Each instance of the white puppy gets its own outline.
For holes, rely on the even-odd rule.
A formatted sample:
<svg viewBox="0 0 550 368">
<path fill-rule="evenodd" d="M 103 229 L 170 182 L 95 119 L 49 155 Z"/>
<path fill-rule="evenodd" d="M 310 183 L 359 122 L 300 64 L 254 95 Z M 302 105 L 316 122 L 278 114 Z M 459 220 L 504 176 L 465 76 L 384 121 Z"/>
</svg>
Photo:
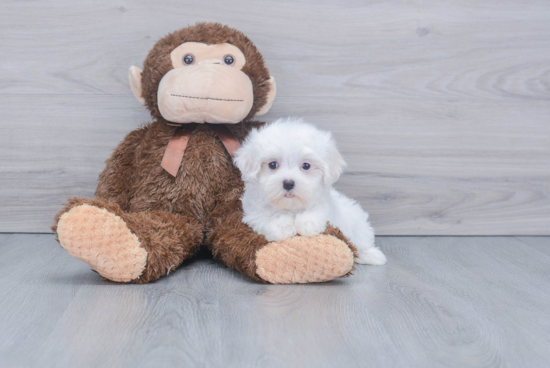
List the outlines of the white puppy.
<svg viewBox="0 0 550 368">
<path fill-rule="evenodd" d="M 280 120 L 251 132 L 241 148 L 236 152 L 235 163 L 241 171 L 246 186 L 242 198 L 244 214 L 243 221 L 258 233 L 262 234 L 270 241 L 278 241 L 297 235 L 310 236 L 322 233 L 326 227 L 327 221 L 339 228 L 357 248 L 359 257 L 355 262 L 376 265 L 385 264 L 386 259 L 383 253 L 374 246 L 374 232 L 368 221 L 368 214 L 362 210 L 358 203 L 333 189 L 332 185 L 340 176 L 346 164 L 337 149 L 331 133 L 319 130 L 299 119 L 289 118 Z"/>
</svg>

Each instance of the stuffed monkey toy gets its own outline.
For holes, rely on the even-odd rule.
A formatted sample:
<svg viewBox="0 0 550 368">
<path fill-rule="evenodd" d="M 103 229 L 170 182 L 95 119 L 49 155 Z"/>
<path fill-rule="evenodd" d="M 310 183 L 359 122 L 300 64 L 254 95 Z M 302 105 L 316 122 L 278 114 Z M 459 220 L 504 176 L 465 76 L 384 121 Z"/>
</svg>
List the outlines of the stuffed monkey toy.
<svg viewBox="0 0 550 368">
<path fill-rule="evenodd" d="M 148 283 L 168 274 L 204 247 L 210 250 L 214 258 L 228 267 L 259 281 L 273 283 L 303 283 L 328 281 L 351 273 L 356 250 L 336 227 L 328 226 L 324 234 L 310 237 L 297 236 L 278 242 L 269 242 L 242 222 L 242 206 L 240 200 L 243 190 L 240 172 L 232 163 L 232 155 L 251 129 L 263 125 L 252 117 L 264 114 L 271 108 L 276 92 L 275 82 L 264 65 L 263 58 L 251 41 L 241 32 L 217 23 L 199 23 L 168 35 L 157 42 L 145 60 L 143 71 L 132 65 L 129 72 L 130 85 L 135 96 L 151 113 L 153 122 L 129 133 L 112 154 L 99 178 L 95 199 L 72 198 L 55 217 L 54 231 L 61 246 L 73 256 L 87 263 L 102 276 L 114 282 L 127 283 Z"/>
</svg>

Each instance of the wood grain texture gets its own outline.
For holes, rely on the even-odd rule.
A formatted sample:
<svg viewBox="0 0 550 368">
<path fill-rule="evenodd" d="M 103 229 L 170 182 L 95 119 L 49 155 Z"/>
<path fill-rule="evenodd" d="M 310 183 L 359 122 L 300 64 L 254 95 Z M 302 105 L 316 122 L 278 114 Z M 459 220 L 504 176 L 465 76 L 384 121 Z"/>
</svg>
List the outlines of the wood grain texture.
<svg viewBox="0 0 550 368">
<path fill-rule="evenodd" d="M 125 134 L 150 119 L 133 98 L 126 78 L 129 65 L 140 65 L 155 41 L 169 32 L 197 21 L 218 21 L 242 30 L 257 44 L 278 84 L 278 97 L 266 120 L 289 115 L 302 116 L 334 132 L 350 165 L 337 187 L 357 199 L 369 212 L 378 234 L 413 235 L 550 235 L 550 124 L 550 4 L 543 0 L 525 2 L 501 1 L 449 1 L 367 2 L 351 0 L 334 2 L 296 1 L 156 1 L 98 1 L 86 3 L 63 0 L 28 2 L 0 0 L 0 232 L 47 232 L 54 214 L 69 196 L 92 196 L 103 162 Z"/>
<path fill-rule="evenodd" d="M 266 119 L 270 121 L 290 110 L 323 128 L 332 130 L 349 165 L 348 170 L 336 185 L 338 189 L 355 198 L 367 209 L 378 234 L 541 234 L 550 230 L 550 146 L 545 132 L 547 128 L 539 123 L 550 115 L 550 105 L 541 101 L 501 105 L 497 103 L 419 101 L 413 107 L 401 99 L 367 100 L 352 98 L 339 99 L 334 106 L 328 98 L 280 98 Z M 0 101 L 0 107 L 9 123 L 0 127 L 0 175 L 1 190 L 0 195 L 0 231 L 47 232 L 54 215 L 66 199 L 73 196 L 93 196 L 98 175 L 110 153 L 125 134 L 150 119 L 145 111 L 129 96 L 27 96 L 11 95 Z M 485 119 L 489 112 L 495 119 Z"/>
<path fill-rule="evenodd" d="M 385 267 L 359 265 L 353 277 L 322 284 L 298 285 L 264 285 L 256 283 L 208 259 L 194 260 L 157 282 L 146 285 L 119 285 L 104 280 L 85 264 L 69 256 L 54 240 L 52 235 L 0 234 L 0 311 L 0 365 L 54 367 L 91 366 L 144 367 L 160 366 L 211 367 L 436 367 L 547 367 L 550 363 L 550 321 L 547 314 L 550 304 L 550 255 L 526 244 L 525 239 L 546 248 L 550 247 L 550 238 L 468 237 L 380 237 L 376 241 L 390 260 Z"/>
<path fill-rule="evenodd" d="M 170 32 L 198 21 L 216 21 L 233 26 L 251 37 L 264 55 L 271 72 L 277 79 L 279 96 L 342 96 L 432 98 L 530 99 L 549 100 L 550 6 L 545 0 L 518 3 L 511 1 L 448 1 L 368 2 L 352 0 L 327 2 L 303 1 L 246 1 L 226 2 L 217 0 L 193 1 L 168 0 L 151 3 L 145 0 L 112 2 L 107 0 L 84 3 L 67 0 L 50 0 L 32 3 L 3 0 L 0 18 L 0 53 L 10 57 L 0 59 L 0 69 L 7 71 L 0 79 L 0 93 L 129 94 L 127 68 L 133 64 L 140 66 L 155 41 Z"/>
</svg>

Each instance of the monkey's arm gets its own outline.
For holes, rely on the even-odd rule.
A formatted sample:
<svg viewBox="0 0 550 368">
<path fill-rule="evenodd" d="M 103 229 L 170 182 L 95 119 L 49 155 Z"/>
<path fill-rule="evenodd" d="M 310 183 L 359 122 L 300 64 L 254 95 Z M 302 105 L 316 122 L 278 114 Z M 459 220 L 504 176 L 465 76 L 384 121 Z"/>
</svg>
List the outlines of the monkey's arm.
<svg viewBox="0 0 550 368">
<path fill-rule="evenodd" d="M 99 182 L 95 194 L 96 198 L 105 200 L 119 205 L 123 211 L 128 211 L 129 201 L 131 198 L 131 193 L 130 189 L 132 185 L 133 166 L 136 150 L 139 146 L 148 128 L 144 127 L 130 132 L 114 151 L 110 158 L 106 162 L 105 168 L 99 177 Z"/>
</svg>

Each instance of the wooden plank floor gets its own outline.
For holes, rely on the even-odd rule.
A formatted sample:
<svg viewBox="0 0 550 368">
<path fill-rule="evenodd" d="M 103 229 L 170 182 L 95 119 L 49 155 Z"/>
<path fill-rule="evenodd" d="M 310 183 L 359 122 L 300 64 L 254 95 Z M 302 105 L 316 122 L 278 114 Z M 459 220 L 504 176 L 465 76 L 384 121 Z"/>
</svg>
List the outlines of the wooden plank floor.
<svg viewBox="0 0 550 368">
<path fill-rule="evenodd" d="M 378 243 L 388 256 L 390 262 L 384 267 L 359 266 L 352 277 L 323 284 L 299 285 L 265 285 L 254 282 L 208 259 L 195 260 L 157 282 L 146 285 L 121 285 L 105 281 L 85 264 L 69 256 L 49 234 L 0 234 L 0 367 L 73 367 L 77 366 L 146 367 L 170 366 L 203 367 L 550 367 L 550 237 L 378 237 Z"/>
</svg>

